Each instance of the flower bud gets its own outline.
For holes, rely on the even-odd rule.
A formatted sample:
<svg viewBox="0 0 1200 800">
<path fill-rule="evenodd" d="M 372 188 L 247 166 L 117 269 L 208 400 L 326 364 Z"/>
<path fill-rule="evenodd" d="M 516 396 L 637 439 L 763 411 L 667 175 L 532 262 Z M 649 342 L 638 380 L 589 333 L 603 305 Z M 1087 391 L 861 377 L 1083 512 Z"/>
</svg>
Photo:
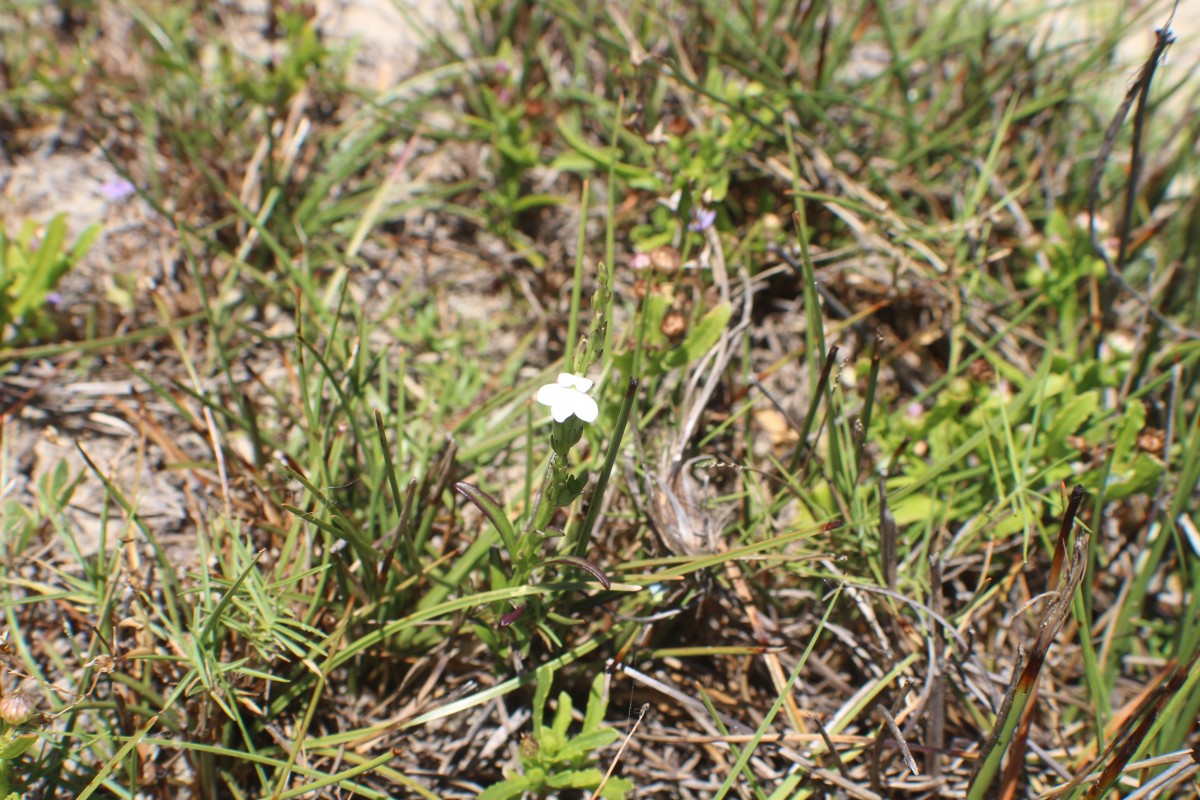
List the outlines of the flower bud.
<svg viewBox="0 0 1200 800">
<path fill-rule="evenodd" d="M 13 726 L 23 724 L 33 717 L 35 710 L 35 705 L 31 698 L 23 692 L 19 691 L 7 693 L 0 701 L 0 721 Z"/>
<path fill-rule="evenodd" d="M 522 737 L 519 745 L 521 754 L 525 758 L 529 760 L 535 759 L 539 752 L 539 743 L 535 737 L 528 735 Z"/>
</svg>

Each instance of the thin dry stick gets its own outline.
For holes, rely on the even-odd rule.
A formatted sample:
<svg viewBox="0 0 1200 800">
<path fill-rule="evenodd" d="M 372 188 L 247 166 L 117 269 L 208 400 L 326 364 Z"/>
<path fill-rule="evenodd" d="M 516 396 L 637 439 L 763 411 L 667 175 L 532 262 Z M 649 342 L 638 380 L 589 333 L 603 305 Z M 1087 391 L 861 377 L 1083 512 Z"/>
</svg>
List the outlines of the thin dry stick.
<svg viewBox="0 0 1200 800">
<path fill-rule="evenodd" d="M 930 749 L 927 755 L 926 770 L 931 778 L 936 779 L 941 775 L 942 754 L 945 743 L 945 640 L 940 626 L 930 626 L 933 651 L 930 666 L 932 673 L 932 683 L 926 721 L 926 742 Z M 934 613 L 944 615 L 942 551 L 939 547 L 936 555 L 930 556 L 930 593 L 929 604 Z"/>
<path fill-rule="evenodd" d="M 883 469 L 880 473 L 879 480 L 879 512 L 880 550 L 885 584 L 888 589 L 895 590 L 896 586 L 897 544 L 898 533 L 896 520 L 888 505 L 886 489 L 887 470 Z"/>
<path fill-rule="evenodd" d="M 1181 763 L 1173 766 L 1156 776 L 1127 796 L 1126 800 L 1154 800 L 1165 795 L 1172 786 L 1190 778 L 1197 770 L 1197 766 Z"/>
<path fill-rule="evenodd" d="M 820 719 L 816 715 L 812 715 L 813 720 L 817 726 L 821 739 L 825 745 L 827 751 L 831 756 L 840 775 L 847 780 L 854 780 L 848 769 L 834 745 L 834 743 Z M 764 736 L 762 741 L 767 741 Z"/>
<path fill-rule="evenodd" d="M 1089 232 L 1093 251 L 1105 264 L 1108 278 L 1116 289 L 1107 289 L 1101 303 L 1101 318 L 1102 330 L 1112 326 L 1115 304 L 1115 290 L 1123 290 L 1131 295 L 1161 324 L 1177 335 L 1200 339 L 1196 332 L 1179 326 L 1156 309 L 1151 300 L 1129 285 L 1122 272 L 1127 255 L 1133 209 L 1136 199 L 1137 183 L 1140 176 L 1142 155 L 1141 151 L 1146 112 L 1146 101 L 1154 74 L 1167 49 L 1175 40 L 1169 21 L 1158 30 L 1155 46 L 1128 91 L 1107 129 L 1089 178 Z M 1139 103 L 1135 114 L 1131 150 L 1131 164 L 1126 189 L 1117 259 L 1114 263 L 1100 241 L 1095 222 L 1102 178 L 1115 146 L 1118 134 L 1135 100 Z"/>
<path fill-rule="evenodd" d="M 913 775 L 921 774 L 909 747 L 891 712 L 880 704 L 876 704 L 875 709 L 883 718 L 887 728 L 893 737 L 895 745 L 899 748 L 904 762 Z M 877 740 L 877 744 L 885 741 L 882 735 Z M 875 749 L 877 754 L 883 749 L 880 747 Z"/>
<path fill-rule="evenodd" d="M 610 671 L 619 671 L 648 687 L 662 693 L 684 705 L 701 712 L 707 717 L 709 713 L 708 708 L 701 702 L 679 690 L 642 672 L 628 665 L 610 659 L 606 668 Z M 729 729 L 738 733 L 753 734 L 754 732 L 749 726 L 721 712 L 717 712 L 718 719 Z"/>
<path fill-rule="evenodd" d="M 596 800 L 600 795 L 609 780 L 613 774 L 618 763 L 626 748 L 639 726 L 650 707 L 650 703 L 645 703 L 641 708 L 637 718 L 632 727 L 619 748 L 602 780 L 591 796 L 589 800 Z"/>
</svg>

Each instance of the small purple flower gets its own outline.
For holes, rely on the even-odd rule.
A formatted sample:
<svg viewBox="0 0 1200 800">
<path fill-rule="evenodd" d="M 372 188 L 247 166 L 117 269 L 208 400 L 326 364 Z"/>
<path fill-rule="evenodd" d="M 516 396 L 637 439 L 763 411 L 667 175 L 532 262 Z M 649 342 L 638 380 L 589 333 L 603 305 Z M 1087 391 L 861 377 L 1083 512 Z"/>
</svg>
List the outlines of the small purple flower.
<svg viewBox="0 0 1200 800">
<path fill-rule="evenodd" d="M 688 229 L 695 232 L 700 232 L 705 230 L 712 226 L 716 218 L 716 211 L 712 209 L 708 209 L 694 206 L 691 211 L 692 222 L 689 223 Z"/>
<path fill-rule="evenodd" d="M 45 299 L 46 305 L 51 308 L 57 308 L 63 304 L 64 298 L 57 292 L 52 291 L 46 294 Z"/>
<path fill-rule="evenodd" d="M 119 178 L 103 182 L 100 187 L 100 192 L 105 198 L 111 202 L 117 202 L 126 198 L 135 192 L 135 187 L 131 182 L 123 178 Z"/>
<path fill-rule="evenodd" d="M 647 253 L 637 252 L 630 259 L 630 267 L 634 270 L 640 271 L 648 269 L 652 263 L 650 256 Z"/>
</svg>

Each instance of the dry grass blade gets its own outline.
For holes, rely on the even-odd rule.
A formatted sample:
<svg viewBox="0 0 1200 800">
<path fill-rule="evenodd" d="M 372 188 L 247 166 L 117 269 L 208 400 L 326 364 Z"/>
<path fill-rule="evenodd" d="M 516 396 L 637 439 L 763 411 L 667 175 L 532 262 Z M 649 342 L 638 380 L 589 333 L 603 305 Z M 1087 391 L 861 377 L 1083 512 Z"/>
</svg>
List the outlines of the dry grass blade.
<svg viewBox="0 0 1200 800">
<path fill-rule="evenodd" d="M 1025 753 L 1029 744 L 1029 736 L 1037 707 L 1038 689 L 1036 683 L 1030 686 L 1028 700 L 1020 719 L 1010 750 L 1001 781 L 1000 800 L 1013 800 L 1019 788 L 1019 782 L 1024 770 Z M 1082 485 L 1076 485 L 1072 491 L 1060 528 L 1048 578 L 1049 586 L 1057 585 L 1061 576 L 1062 568 L 1066 553 L 1070 544 L 1070 536 L 1080 505 L 1085 493 Z"/>
<path fill-rule="evenodd" d="M 625 750 L 632 739 L 650 707 L 650 703 L 645 703 L 641 708 L 635 721 L 632 727 L 620 746 L 602 780 L 591 796 L 589 800 L 597 800 L 613 774 Z"/>
<path fill-rule="evenodd" d="M 1090 800 L 1097 800 L 1109 791 L 1126 771 L 1129 763 L 1146 742 L 1167 705 L 1180 691 L 1200 659 L 1200 653 L 1196 653 L 1187 664 L 1177 667 L 1165 684 L 1161 685 L 1147 712 L 1135 729 L 1117 747 L 1112 758 L 1086 796 Z"/>
<path fill-rule="evenodd" d="M 913 775 L 920 775 L 920 771 L 909 747 L 892 713 L 881 705 L 877 705 L 876 709 L 885 720 L 887 730 L 891 733 L 893 740 L 900 751 L 905 764 Z M 877 740 L 880 744 L 885 740 L 881 738 Z M 882 748 L 876 748 L 878 752 Z"/>
<path fill-rule="evenodd" d="M 1048 577 L 1048 586 L 1057 586 L 1061 575 L 1062 566 L 1069 546 L 1070 534 L 1082 500 L 1085 492 L 1082 485 L 1076 485 L 1071 492 L 1067 508 L 1062 520 Z"/>
<path fill-rule="evenodd" d="M 929 747 L 926 763 L 926 769 L 932 779 L 940 777 L 942 764 L 940 753 L 944 746 L 946 713 L 945 698 L 945 638 L 940 626 L 931 626 L 931 643 L 933 655 L 931 659 L 931 681 L 929 706 L 926 719 L 926 740 Z M 931 557 L 930 606 L 933 613 L 941 616 L 944 612 L 943 577 L 943 563 L 941 554 Z"/>
<path fill-rule="evenodd" d="M 1173 752 L 1126 764 L 1126 771 L 1142 770 L 1165 766 L 1172 770 L 1176 767 L 1196 767 L 1196 754 L 1192 749 Z M 1089 783 L 1098 780 L 1102 774 L 1098 771 L 1093 771 L 1078 776 L 1069 783 L 1055 787 L 1038 795 L 1039 800 L 1051 800 L 1069 795 L 1075 791 L 1082 783 Z M 1152 785 L 1157 785 L 1157 778 L 1142 786 L 1135 794 L 1140 794 Z"/>
<path fill-rule="evenodd" d="M 1061 585 L 1050 601 L 1039 624 L 1039 630 L 1027 661 L 1022 668 L 1020 656 L 1013 672 L 1014 677 L 980 757 L 972 773 L 967 796 L 968 800 L 980 800 L 988 796 L 999 769 L 1001 760 L 1010 747 L 1015 730 L 1031 698 L 1049 650 L 1069 613 L 1072 599 L 1086 571 L 1086 562 L 1089 537 L 1081 535 L 1076 541 L 1070 563 Z"/>
</svg>

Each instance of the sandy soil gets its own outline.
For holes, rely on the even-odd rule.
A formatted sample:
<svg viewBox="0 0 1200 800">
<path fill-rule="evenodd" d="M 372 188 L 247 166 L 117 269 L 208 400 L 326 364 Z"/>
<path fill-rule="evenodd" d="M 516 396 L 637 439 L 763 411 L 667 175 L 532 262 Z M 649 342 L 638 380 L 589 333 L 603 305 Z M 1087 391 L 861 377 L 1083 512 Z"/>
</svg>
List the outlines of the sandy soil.
<svg viewBox="0 0 1200 800">
<path fill-rule="evenodd" d="M 181 566 L 194 560 L 190 530 L 206 516 L 203 486 L 188 486 L 183 471 L 164 469 L 175 457 L 139 431 L 138 416 L 156 411 L 149 389 L 120 366 L 107 367 L 101 358 L 86 381 L 68 380 L 50 363 L 26 362 L 18 373 L 0 376 L 0 500 L 37 508 L 40 480 L 64 463 L 70 476 L 83 475 L 66 510 L 66 523 L 74 529 L 81 555 L 92 555 L 105 544 L 111 548 L 127 531 L 128 521 L 114 508 L 106 520 L 101 513 L 106 495 L 102 481 L 89 470 L 81 449 L 119 489 L 136 502 L 142 516 L 178 556 Z M 100 223 L 104 230 L 84 263 L 70 273 L 59 288 L 64 313 L 79 320 L 91 310 L 106 309 L 108 334 L 125 330 L 119 307 L 150 289 L 169 285 L 178 264 L 177 236 L 145 201 L 120 191 L 121 176 L 98 147 L 81 140 L 73 130 L 52 130 L 37 133 L 38 146 L 7 163 L 0 161 L 0 224 L 15 232 L 26 218 L 44 222 L 59 213 L 66 213 L 72 239 L 91 224 Z M 373 0 L 317 0 L 316 24 L 329 43 L 357 45 L 350 75 L 353 82 L 380 90 L 393 86 L 416 70 L 420 49 L 430 36 L 445 35 L 454 40 L 458 19 L 448 2 Z M 102 26 L 110 45 L 124 40 L 129 21 L 116 9 L 105 9 Z M 171 431 L 196 458 L 212 451 L 190 431 Z M 266 13 L 266 3 L 244 2 L 236 11 L 252 21 Z M 260 46 L 255 25 L 246 25 L 249 52 Z M 141 398 L 98 410 L 109 396 Z M 392 265 L 406 271 L 417 266 Z"/>
</svg>

